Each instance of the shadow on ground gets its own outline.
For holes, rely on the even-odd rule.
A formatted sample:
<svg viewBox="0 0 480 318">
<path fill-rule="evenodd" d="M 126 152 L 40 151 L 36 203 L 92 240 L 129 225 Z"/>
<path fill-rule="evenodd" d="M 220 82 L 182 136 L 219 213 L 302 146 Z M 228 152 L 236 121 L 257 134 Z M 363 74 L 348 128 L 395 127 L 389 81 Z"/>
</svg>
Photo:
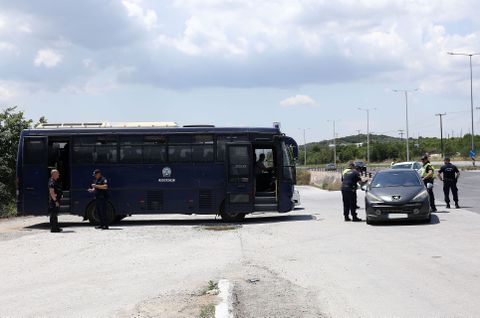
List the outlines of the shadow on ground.
<svg viewBox="0 0 480 318">
<path fill-rule="evenodd" d="M 195 218 L 189 219 L 151 219 L 147 220 L 137 219 L 125 219 L 119 222 L 114 223 L 110 228 L 112 230 L 117 230 L 123 227 L 150 226 L 213 226 L 233 224 L 237 224 L 245 226 L 259 224 L 264 224 L 288 222 L 311 221 L 315 220 L 317 218 L 309 214 L 297 215 L 279 215 L 275 216 L 257 215 L 253 215 L 247 216 L 243 222 L 234 223 L 230 222 L 229 223 L 223 222 L 219 219 L 206 218 L 202 219 Z M 88 227 L 93 227 L 93 225 L 87 222 L 83 222 L 60 222 L 59 225 L 63 228 Z M 49 230 L 51 225 L 47 222 L 44 222 L 25 227 L 25 229 L 38 229 Z"/>
</svg>

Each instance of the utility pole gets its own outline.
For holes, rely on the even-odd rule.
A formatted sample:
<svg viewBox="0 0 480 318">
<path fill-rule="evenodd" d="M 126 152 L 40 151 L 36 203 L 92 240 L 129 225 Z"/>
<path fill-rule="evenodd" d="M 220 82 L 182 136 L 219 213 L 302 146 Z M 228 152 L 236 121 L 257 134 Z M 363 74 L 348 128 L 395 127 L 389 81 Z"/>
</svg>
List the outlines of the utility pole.
<svg viewBox="0 0 480 318">
<path fill-rule="evenodd" d="M 311 128 L 298 128 L 302 130 L 303 130 L 303 134 L 304 148 L 304 164 L 306 167 L 307 161 L 307 152 L 306 135 L 306 130 L 308 130 Z"/>
<path fill-rule="evenodd" d="M 480 55 L 480 53 L 463 53 L 451 52 L 447 52 L 447 54 L 452 55 L 456 55 L 467 56 L 469 57 L 470 75 L 470 91 L 471 113 L 471 151 L 474 152 L 475 150 L 475 144 L 474 140 L 475 136 L 474 131 L 474 115 L 473 94 L 473 77 L 472 58 L 473 56 Z M 474 167 L 475 165 L 475 160 L 472 161 Z"/>
<path fill-rule="evenodd" d="M 405 130 L 398 130 L 400 137 L 401 141 L 403 141 L 404 131 Z"/>
<path fill-rule="evenodd" d="M 363 111 L 365 111 L 367 116 L 367 126 L 366 124 L 367 132 L 367 147 L 366 160 L 369 165 L 370 161 L 370 118 L 370 110 L 376 110 L 376 108 L 364 108 L 358 107 L 358 110 Z"/>
<path fill-rule="evenodd" d="M 357 129 L 356 132 L 357 130 L 357 135 L 360 135 L 361 134 L 361 130 Z"/>
<path fill-rule="evenodd" d="M 399 92 L 404 93 L 405 97 L 405 109 L 406 129 L 406 153 L 407 161 L 410 161 L 410 157 L 409 140 L 409 121 L 408 102 L 408 93 L 418 91 L 418 89 L 410 90 L 401 90 L 395 89 L 392 91 L 397 92 Z"/>
<path fill-rule="evenodd" d="M 336 166 L 337 161 L 336 146 L 336 140 L 337 136 L 336 131 L 336 121 L 338 120 L 327 120 L 328 122 L 332 122 L 333 126 L 333 160 L 334 160 L 333 162 Z"/>
<path fill-rule="evenodd" d="M 447 115 L 445 114 L 447 113 L 439 113 L 434 115 L 437 116 L 440 118 L 440 128 L 441 146 L 441 152 L 443 158 L 445 155 L 444 151 L 443 134 L 443 116 Z"/>
</svg>

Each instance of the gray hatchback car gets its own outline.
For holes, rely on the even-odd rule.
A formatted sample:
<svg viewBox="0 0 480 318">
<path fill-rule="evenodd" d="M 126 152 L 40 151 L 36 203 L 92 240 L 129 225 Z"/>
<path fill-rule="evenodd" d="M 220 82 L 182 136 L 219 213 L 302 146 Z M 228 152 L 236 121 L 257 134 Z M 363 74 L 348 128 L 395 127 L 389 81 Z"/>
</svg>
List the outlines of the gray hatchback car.
<svg viewBox="0 0 480 318">
<path fill-rule="evenodd" d="M 377 173 L 371 182 L 366 188 L 365 204 L 366 208 L 366 220 L 368 224 L 380 221 L 397 220 L 401 219 L 408 220 L 422 220 L 426 222 L 430 222 L 431 218 L 429 203 L 429 195 L 419 175 L 414 170 L 408 169 L 389 169 Z"/>
</svg>

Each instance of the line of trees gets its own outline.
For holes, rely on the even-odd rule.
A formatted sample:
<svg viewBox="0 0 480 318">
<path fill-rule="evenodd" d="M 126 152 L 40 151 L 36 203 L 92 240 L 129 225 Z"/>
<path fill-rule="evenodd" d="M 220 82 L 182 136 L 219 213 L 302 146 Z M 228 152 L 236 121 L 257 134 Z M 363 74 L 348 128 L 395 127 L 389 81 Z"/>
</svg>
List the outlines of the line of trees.
<svg viewBox="0 0 480 318">
<path fill-rule="evenodd" d="M 23 111 L 18 111 L 16 107 L 10 107 L 1 111 L 0 116 L 0 217 L 14 215 L 15 211 L 16 183 L 16 160 L 18 148 L 19 138 L 21 131 L 32 126 L 33 121 L 25 118 Z M 47 122 L 43 116 L 38 123 Z"/>
<path fill-rule="evenodd" d="M 388 136 L 372 135 L 370 145 L 370 158 L 371 162 L 382 162 L 389 161 L 395 158 L 399 160 L 406 160 L 406 151 L 405 140 Z M 357 159 L 364 160 L 367 152 L 364 135 L 346 137 L 338 140 L 336 149 L 337 155 L 337 163 L 342 163 Z M 310 165 L 333 163 L 333 149 L 328 141 L 324 141 L 307 144 L 307 164 Z M 410 141 L 410 160 L 418 160 L 424 153 L 435 154 L 441 154 L 440 138 L 421 137 Z M 444 139 L 444 154 L 455 157 L 469 158 L 471 135 L 468 134 L 460 138 L 452 138 Z M 304 146 L 300 146 L 300 151 L 299 156 L 300 164 L 304 164 Z M 480 143 L 480 136 L 476 136 L 476 144 Z"/>
</svg>

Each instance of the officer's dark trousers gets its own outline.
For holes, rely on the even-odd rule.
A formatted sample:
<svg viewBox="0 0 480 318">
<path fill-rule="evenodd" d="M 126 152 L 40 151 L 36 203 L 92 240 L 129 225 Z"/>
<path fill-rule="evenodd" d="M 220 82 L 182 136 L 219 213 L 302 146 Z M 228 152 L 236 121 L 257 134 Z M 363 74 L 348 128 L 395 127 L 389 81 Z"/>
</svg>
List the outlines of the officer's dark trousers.
<svg viewBox="0 0 480 318">
<path fill-rule="evenodd" d="M 427 185 L 428 183 L 432 183 L 433 185 L 433 180 L 429 181 L 424 181 L 425 186 L 429 195 L 429 199 L 430 207 L 432 210 L 436 210 L 435 202 L 434 191 L 433 193 L 433 189 L 434 188 L 428 189 Z"/>
<path fill-rule="evenodd" d="M 49 205 L 50 224 L 51 230 L 55 230 L 59 229 L 58 220 L 59 207 L 56 206 L 54 202 L 50 202 Z"/>
<path fill-rule="evenodd" d="M 351 212 L 352 217 L 356 217 L 357 215 L 356 213 L 355 190 L 351 189 L 342 189 L 342 194 L 344 213 L 344 217 L 348 217 Z"/>
<path fill-rule="evenodd" d="M 103 226 L 108 226 L 107 221 L 107 217 L 106 213 L 107 207 L 107 200 L 104 198 L 96 198 L 95 202 L 96 204 L 96 211 L 100 221 L 100 225 Z"/>
<path fill-rule="evenodd" d="M 458 203 L 458 191 L 457 184 L 456 180 L 444 180 L 443 191 L 444 191 L 445 201 L 448 205 L 450 203 L 450 199 L 449 196 L 450 190 L 451 190 L 453 197 L 453 201 L 456 203 Z"/>
</svg>

